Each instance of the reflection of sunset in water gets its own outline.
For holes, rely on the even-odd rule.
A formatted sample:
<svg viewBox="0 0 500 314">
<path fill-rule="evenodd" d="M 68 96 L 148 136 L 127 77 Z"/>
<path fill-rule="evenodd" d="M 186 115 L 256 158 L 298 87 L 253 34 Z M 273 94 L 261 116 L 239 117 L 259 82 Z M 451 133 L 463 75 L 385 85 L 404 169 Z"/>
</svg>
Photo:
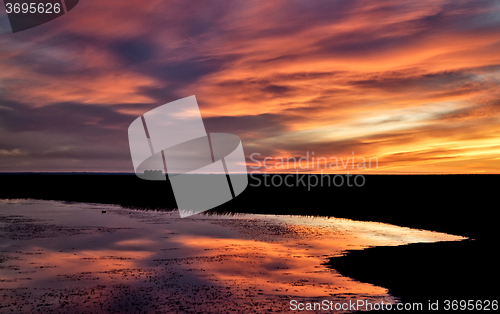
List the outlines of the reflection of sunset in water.
<svg viewBox="0 0 500 314">
<path fill-rule="evenodd" d="M 213 275 L 219 280 L 228 284 L 234 283 L 242 287 L 258 287 L 260 294 L 284 294 L 292 296 L 313 297 L 328 296 L 332 294 L 343 294 L 348 293 L 378 295 L 386 294 L 386 289 L 353 281 L 337 274 L 320 265 L 325 262 L 325 256 L 320 255 L 313 249 L 308 249 L 306 245 L 302 247 L 292 248 L 287 245 L 244 240 L 224 239 L 215 242 L 210 238 L 204 238 L 188 239 L 184 238 L 182 243 L 188 246 L 198 246 L 212 252 L 205 255 L 212 256 L 219 262 L 205 261 L 199 261 L 200 268 Z"/>
<path fill-rule="evenodd" d="M 201 267 L 204 271 L 208 271 L 222 281 L 237 282 L 241 286 L 258 286 L 263 294 L 285 294 L 293 296 L 316 297 L 350 293 L 368 295 L 383 295 L 388 291 L 383 288 L 350 280 L 322 266 L 326 256 L 340 255 L 344 250 L 383 245 L 398 245 L 410 242 L 429 242 L 458 239 L 459 237 L 371 222 L 361 222 L 344 219 L 334 219 L 295 217 L 261 216 L 262 221 L 273 221 L 276 226 L 260 225 L 257 219 L 253 221 L 257 232 L 267 228 L 268 234 L 262 233 L 254 239 L 225 239 L 210 237 L 179 236 L 174 239 L 183 247 L 188 247 L 204 255 L 220 259 L 219 263 L 200 261 Z M 288 223 L 285 228 L 279 226 L 284 222 Z M 268 238 L 262 241 L 262 237 Z"/>
<path fill-rule="evenodd" d="M 292 298 L 340 300 L 358 297 L 395 302 L 385 288 L 354 281 L 322 265 L 328 257 L 342 254 L 345 250 L 384 245 L 397 245 L 413 242 L 429 242 L 461 239 L 455 236 L 376 223 L 351 221 L 346 219 L 255 215 L 246 215 L 230 217 L 198 216 L 188 219 L 180 219 L 176 213 L 134 211 L 106 205 L 107 214 L 101 214 L 101 206 L 40 201 L 0 201 L 1 244 L 0 285 L 3 290 L 5 304 L 17 304 L 14 310 L 30 312 L 41 302 L 46 302 L 43 311 L 57 311 L 63 303 L 65 309 L 88 310 L 95 312 L 124 311 L 138 304 L 151 310 L 181 308 L 207 312 L 218 312 L 233 308 L 251 310 L 250 300 L 262 308 L 285 308 Z M 24 298 L 30 302 L 20 302 Z"/>
</svg>

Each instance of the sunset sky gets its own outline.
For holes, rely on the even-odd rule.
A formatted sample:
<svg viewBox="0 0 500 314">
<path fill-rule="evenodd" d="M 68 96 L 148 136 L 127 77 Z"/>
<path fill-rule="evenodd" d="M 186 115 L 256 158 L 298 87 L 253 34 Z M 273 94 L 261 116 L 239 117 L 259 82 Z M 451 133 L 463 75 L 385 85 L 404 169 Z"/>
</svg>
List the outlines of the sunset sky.
<svg viewBox="0 0 500 314">
<path fill-rule="evenodd" d="M 307 153 L 328 158 L 377 157 L 378 167 L 361 171 L 368 173 L 500 173 L 500 1 L 438 0 L 287 0 L 257 1 L 241 0 L 199 1 L 147 0 L 82 0 L 71 12 L 39 27 L 12 34 L 4 9 L 0 14 L 0 172 L 25 171 L 76 171 L 133 172 L 126 130 L 131 122 L 144 113 L 163 104 L 196 94 L 207 132 L 232 132 L 241 137 L 248 164 L 253 165 L 250 154 L 258 153 L 262 157 L 302 157 Z M 346 172 L 341 169 L 326 169 L 327 172 Z M 304 169 L 313 173 L 319 169 Z"/>
</svg>

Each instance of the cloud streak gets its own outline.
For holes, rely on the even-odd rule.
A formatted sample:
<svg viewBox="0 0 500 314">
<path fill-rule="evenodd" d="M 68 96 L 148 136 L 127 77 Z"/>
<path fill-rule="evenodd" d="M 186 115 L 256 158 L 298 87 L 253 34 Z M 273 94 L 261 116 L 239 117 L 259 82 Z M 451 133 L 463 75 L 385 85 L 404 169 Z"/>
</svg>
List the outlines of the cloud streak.
<svg viewBox="0 0 500 314">
<path fill-rule="evenodd" d="M 81 3 L 69 14 L 37 28 L 16 34 L 0 33 L 0 152 L 0 171 L 43 171 L 57 169 L 61 171 L 132 171 L 126 138 L 126 127 L 137 116 L 159 105 L 190 95 L 196 95 L 209 132 L 237 133 L 242 139 L 247 157 L 254 153 L 275 157 L 298 156 L 314 151 L 323 156 L 376 156 L 380 162 L 378 173 L 499 173 L 499 135 L 500 6 L 497 1 L 425 1 L 367 0 L 311 1 L 205 1 L 194 4 L 183 1 L 149 1 L 145 3 L 129 0 L 118 3 L 88 0 Z"/>
</svg>

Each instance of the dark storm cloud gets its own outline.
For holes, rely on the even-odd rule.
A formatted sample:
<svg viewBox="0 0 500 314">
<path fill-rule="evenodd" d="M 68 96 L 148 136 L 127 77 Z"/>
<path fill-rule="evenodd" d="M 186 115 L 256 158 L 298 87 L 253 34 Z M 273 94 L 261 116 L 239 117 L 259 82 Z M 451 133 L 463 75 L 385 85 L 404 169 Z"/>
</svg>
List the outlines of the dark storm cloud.
<svg viewBox="0 0 500 314">
<path fill-rule="evenodd" d="M 91 171 L 107 169 L 111 171 L 118 167 L 120 171 L 127 170 L 131 171 L 130 156 L 126 129 L 133 119 L 130 115 L 121 114 L 108 106 L 89 105 L 74 103 L 61 103 L 35 108 L 22 104 L 7 101 L 3 101 L 0 110 L 0 140 L 1 144 L 0 155 L 1 164 L 0 171 L 39 171 L 39 167 L 52 171 L 84 170 Z M 128 103 L 124 108 L 131 107 Z"/>
<path fill-rule="evenodd" d="M 155 57 L 155 53 L 158 49 L 150 42 L 139 39 L 126 39 L 128 40 L 118 41 L 111 45 L 111 49 L 116 55 L 122 59 L 128 64 L 135 64 L 150 60 Z"/>
<path fill-rule="evenodd" d="M 134 119 L 129 116 L 115 111 L 116 107 L 94 105 L 90 105 L 75 103 L 59 103 L 47 106 L 39 107 L 32 107 L 24 104 L 7 101 L 2 101 L 2 105 L 0 119 L 0 124 L 2 128 L 10 132 L 43 131 L 54 131 L 64 133 L 75 133 L 82 137 L 90 135 L 103 130 L 109 130 L 116 129 L 125 130 Z"/>
</svg>

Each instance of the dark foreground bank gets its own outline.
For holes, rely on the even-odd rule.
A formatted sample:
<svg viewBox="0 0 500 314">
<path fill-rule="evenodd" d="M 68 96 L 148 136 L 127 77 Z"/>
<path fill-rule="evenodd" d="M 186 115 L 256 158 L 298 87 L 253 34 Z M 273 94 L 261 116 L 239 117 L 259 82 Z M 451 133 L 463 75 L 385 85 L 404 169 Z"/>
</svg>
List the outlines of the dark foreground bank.
<svg viewBox="0 0 500 314">
<path fill-rule="evenodd" d="M 310 175 L 294 175 L 287 178 L 283 175 L 267 176 L 249 175 L 249 186 L 235 199 L 214 209 L 212 213 L 227 212 L 270 214 L 307 215 L 332 216 L 367 221 L 376 221 L 416 228 L 438 231 L 475 238 L 491 239 L 496 236 L 496 213 L 498 206 L 495 197 L 500 186 L 500 175 L 365 175 L 363 186 L 356 186 L 352 175 L 349 182 L 344 175 L 344 184 L 339 187 L 333 186 L 333 176 L 323 180 L 319 175 L 314 178 Z M 152 181 L 142 180 L 134 175 L 98 174 L 0 174 L 0 198 L 27 198 L 113 204 L 134 208 L 173 210 L 177 207 L 169 181 Z M 323 183 L 312 186 L 316 179 L 320 179 Z M 341 183 L 339 178 L 335 184 Z M 357 180 L 358 185 L 363 181 Z"/>
<path fill-rule="evenodd" d="M 495 246 L 488 245 L 487 241 L 477 241 L 465 240 L 456 242 L 418 243 L 393 247 L 377 247 L 354 251 L 349 251 L 345 256 L 332 258 L 325 264 L 346 276 L 351 277 L 357 280 L 388 288 L 390 293 L 401 298 L 403 302 L 421 302 L 426 310 L 428 303 L 438 301 L 439 311 L 447 311 L 447 299 L 451 307 L 453 300 L 457 305 L 462 300 L 472 300 L 475 306 L 461 310 L 479 309 L 476 307 L 478 300 L 484 306 L 490 302 L 498 299 L 498 259 Z M 489 312 L 494 309 L 490 303 Z"/>
<path fill-rule="evenodd" d="M 303 175 L 277 178 L 249 175 L 249 185 L 245 191 L 233 200 L 206 213 L 223 213 L 230 212 L 272 214 L 332 216 L 359 220 L 384 222 L 407 227 L 431 230 L 469 237 L 474 240 L 428 244 L 414 244 L 396 247 L 380 247 L 348 252 L 345 256 L 329 259 L 328 264 L 343 274 L 360 281 L 372 283 L 390 289 L 391 293 L 407 301 L 419 301 L 426 304 L 430 300 L 439 300 L 442 306 L 446 300 L 482 300 L 498 298 L 498 274 L 496 253 L 498 236 L 498 222 L 495 214 L 498 208 L 495 197 L 500 183 L 500 175 L 404 175 L 400 176 L 378 175 L 365 176 L 364 185 L 358 178 L 358 186 L 352 181 L 354 177 L 343 176 L 344 182 L 342 186 L 332 185 L 333 177 L 325 178 Z M 133 208 L 171 210 L 177 208 L 169 182 L 141 180 L 134 175 L 76 174 L 0 174 L 0 198 L 28 198 L 112 204 Z M 322 183 L 311 186 L 317 179 L 323 179 Z M 338 176 L 337 185 L 341 181 Z"/>
</svg>

